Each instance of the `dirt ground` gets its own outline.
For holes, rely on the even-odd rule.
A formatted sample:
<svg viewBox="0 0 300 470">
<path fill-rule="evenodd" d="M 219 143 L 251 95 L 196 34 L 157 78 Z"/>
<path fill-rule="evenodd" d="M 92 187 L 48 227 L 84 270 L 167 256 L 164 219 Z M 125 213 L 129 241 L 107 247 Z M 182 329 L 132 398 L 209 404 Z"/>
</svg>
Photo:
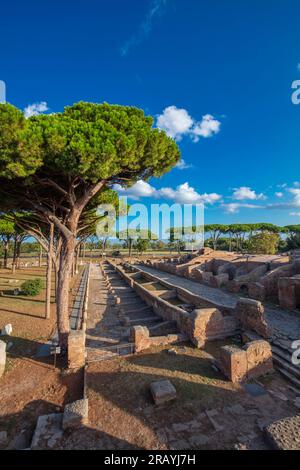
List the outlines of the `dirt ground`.
<svg viewBox="0 0 300 470">
<path fill-rule="evenodd" d="M 184 450 L 189 449 L 234 449 L 238 448 L 257 449 L 269 449 L 269 444 L 265 442 L 262 430 L 264 426 L 277 419 L 296 414 L 297 410 L 293 403 L 296 394 L 283 379 L 275 372 L 260 381 L 264 395 L 255 397 L 250 395 L 243 386 L 230 383 L 213 367 L 212 356 L 216 357 L 221 342 L 209 344 L 209 350 L 202 351 L 189 346 L 172 348 L 177 352 L 170 353 L 166 348 L 153 348 L 137 355 L 89 364 L 87 371 L 87 386 L 89 402 L 89 426 L 73 433 L 65 438 L 60 448 L 101 449 L 113 450 L 118 449 Z M 154 406 L 149 390 L 152 381 L 169 378 L 177 390 L 177 399 L 172 403 L 161 406 Z"/>
<path fill-rule="evenodd" d="M 38 415 L 60 411 L 63 405 L 82 397 L 82 387 L 83 381 L 82 372 L 74 374 L 65 374 L 64 369 L 64 362 L 58 364 L 62 371 L 53 368 L 53 358 L 47 360 L 34 358 L 39 347 L 53 336 L 56 327 L 54 289 L 54 275 L 53 279 L 51 315 L 50 320 L 45 320 L 45 290 L 33 298 L 22 296 L 14 296 L 11 291 L 16 287 L 20 286 L 25 279 L 40 277 L 45 280 L 45 268 L 23 268 L 12 275 L 10 270 L 0 269 L 0 289 L 5 295 L 0 297 L 0 330 L 6 323 L 12 323 L 13 332 L 11 336 L 1 337 L 7 344 L 8 349 L 7 354 L 6 370 L 1 379 L 0 392 L 0 431 L 7 431 L 8 435 L 7 443 L 3 444 L 3 448 L 23 448 L 29 445 Z M 79 280 L 74 278 L 73 285 L 74 289 Z M 8 281 L 18 279 L 18 283 Z"/>
</svg>

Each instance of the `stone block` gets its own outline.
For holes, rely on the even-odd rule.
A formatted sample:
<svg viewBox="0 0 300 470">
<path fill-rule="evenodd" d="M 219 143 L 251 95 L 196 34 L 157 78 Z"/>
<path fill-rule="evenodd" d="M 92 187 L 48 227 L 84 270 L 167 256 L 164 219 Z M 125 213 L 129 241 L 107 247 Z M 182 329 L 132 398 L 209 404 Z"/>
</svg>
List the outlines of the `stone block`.
<svg viewBox="0 0 300 470">
<path fill-rule="evenodd" d="M 31 449 L 34 450 L 52 448 L 58 445 L 63 436 L 62 425 L 63 413 L 56 413 L 52 414 L 39 416 L 33 437 L 31 445 Z"/>
<path fill-rule="evenodd" d="M 135 345 L 135 352 L 137 353 L 149 348 L 151 343 L 150 336 L 150 334 L 148 328 L 143 326 L 133 326 L 131 330 L 130 337 L 132 341 Z"/>
<path fill-rule="evenodd" d="M 0 340 L 0 377 L 2 376 L 5 370 L 6 362 L 6 344 L 5 342 Z"/>
<path fill-rule="evenodd" d="M 152 382 L 150 386 L 150 390 L 154 401 L 156 405 L 164 404 L 164 403 L 175 400 L 176 398 L 176 390 L 172 383 L 168 380 L 162 380 L 160 381 Z"/>
<path fill-rule="evenodd" d="M 82 330 L 72 330 L 69 335 L 68 340 L 68 367 L 71 369 L 75 369 L 80 368 L 84 366 L 86 357 L 85 354 L 85 332 Z"/>
<path fill-rule="evenodd" d="M 248 343 L 244 346 L 247 356 L 247 379 L 258 377 L 267 373 L 273 371 L 273 367 L 272 352 L 270 344 L 264 340 L 255 340 Z"/>
<path fill-rule="evenodd" d="M 88 399 L 82 399 L 66 405 L 64 411 L 62 424 L 63 430 L 77 428 L 88 423 Z"/>
<path fill-rule="evenodd" d="M 249 330 L 254 331 L 264 338 L 268 338 L 270 336 L 270 332 L 264 316 L 264 308 L 261 302 L 252 299 L 248 299 L 240 298 L 237 303 L 236 308 L 236 315 L 241 327 L 242 331 Z"/>
<path fill-rule="evenodd" d="M 247 355 L 245 351 L 236 346 L 231 346 L 227 345 L 220 348 L 220 368 L 224 374 L 228 379 L 234 383 L 240 382 L 246 378 L 247 374 Z"/>
</svg>

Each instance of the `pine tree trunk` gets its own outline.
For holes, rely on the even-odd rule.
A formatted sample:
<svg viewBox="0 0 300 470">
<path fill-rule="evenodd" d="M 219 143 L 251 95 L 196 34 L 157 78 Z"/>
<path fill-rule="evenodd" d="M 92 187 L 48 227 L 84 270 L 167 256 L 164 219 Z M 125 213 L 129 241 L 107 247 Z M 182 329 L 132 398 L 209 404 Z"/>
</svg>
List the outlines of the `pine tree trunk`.
<svg viewBox="0 0 300 470">
<path fill-rule="evenodd" d="M 42 265 L 42 259 L 43 251 L 42 246 L 40 246 L 39 257 L 39 267 L 43 266 Z"/>
<path fill-rule="evenodd" d="M 46 283 L 46 319 L 50 319 L 51 311 L 51 295 L 52 273 L 52 263 L 53 245 L 54 227 L 53 223 L 50 223 L 49 247 L 49 249 L 47 255 L 47 262 Z"/>
<path fill-rule="evenodd" d="M 4 243 L 4 268 L 7 268 L 8 260 L 8 255 L 9 243 L 10 242 L 6 241 Z"/>
<path fill-rule="evenodd" d="M 13 254 L 12 269 L 12 273 L 14 274 L 16 270 L 17 254 L 17 241 L 15 237 L 14 242 Z"/>
<path fill-rule="evenodd" d="M 21 242 L 20 240 L 17 244 L 16 262 L 16 269 L 20 269 L 20 265 L 21 251 Z"/>
<path fill-rule="evenodd" d="M 70 237 L 70 240 L 63 240 L 60 257 L 60 264 L 58 272 L 57 287 L 57 322 L 59 337 L 59 343 L 63 351 L 67 350 L 68 335 L 70 330 L 69 319 L 69 291 L 71 270 L 74 256 L 75 242 L 75 237 Z"/>
</svg>

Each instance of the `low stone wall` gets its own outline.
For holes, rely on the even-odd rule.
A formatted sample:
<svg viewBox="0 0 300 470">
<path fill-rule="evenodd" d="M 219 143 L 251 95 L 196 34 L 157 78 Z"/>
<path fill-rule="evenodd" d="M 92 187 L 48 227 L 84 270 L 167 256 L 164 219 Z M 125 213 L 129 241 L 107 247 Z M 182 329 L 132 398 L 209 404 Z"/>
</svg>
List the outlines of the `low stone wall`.
<svg viewBox="0 0 300 470">
<path fill-rule="evenodd" d="M 234 383 L 240 382 L 258 377 L 267 373 L 273 371 L 272 353 L 270 344 L 264 340 L 257 340 L 246 344 L 243 349 L 236 346 L 223 346 L 220 350 L 220 358 L 219 365 L 221 370 L 228 379 Z"/>
<path fill-rule="evenodd" d="M 131 328 L 130 337 L 130 342 L 135 343 L 135 352 L 137 353 L 145 350 L 153 346 L 158 346 L 176 343 L 185 339 L 182 335 L 175 334 L 171 334 L 164 336 L 158 336 L 150 337 L 150 332 L 148 328 L 144 326 L 135 326 Z"/>
</svg>

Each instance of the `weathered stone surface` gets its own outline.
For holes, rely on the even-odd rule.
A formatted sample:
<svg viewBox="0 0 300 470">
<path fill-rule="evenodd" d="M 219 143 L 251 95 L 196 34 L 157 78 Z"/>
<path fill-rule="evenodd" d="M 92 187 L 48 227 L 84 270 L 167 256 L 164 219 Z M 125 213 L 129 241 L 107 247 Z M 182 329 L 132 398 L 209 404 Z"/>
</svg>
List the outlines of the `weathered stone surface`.
<svg viewBox="0 0 300 470">
<path fill-rule="evenodd" d="M 162 380 L 160 381 L 152 382 L 150 386 L 150 390 L 154 401 L 156 405 L 164 404 L 165 403 L 173 400 L 176 399 L 176 390 L 172 383 L 168 380 Z"/>
<path fill-rule="evenodd" d="M 135 326 L 131 328 L 130 339 L 135 345 L 135 352 L 138 352 L 137 353 L 149 348 L 151 343 L 150 338 L 150 334 L 148 328 L 144 326 Z"/>
<path fill-rule="evenodd" d="M 82 330 L 72 330 L 69 335 L 68 340 L 68 365 L 70 369 L 75 369 L 83 367 L 85 364 L 85 332 Z"/>
<path fill-rule="evenodd" d="M 300 302 L 300 276 L 294 276 L 292 277 L 283 277 L 278 280 L 278 291 L 279 303 L 282 308 L 294 310 Z"/>
<path fill-rule="evenodd" d="M 260 376 L 270 372 L 273 370 L 272 350 L 270 345 L 267 341 L 261 340 L 257 340 L 246 344 L 245 349 L 247 357 L 247 377 L 248 379 Z"/>
<path fill-rule="evenodd" d="M 52 414 L 40 416 L 38 419 L 35 431 L 33 437 L 31 445 L 31 449 L 34 450 L 52 448 L 56 446 L 59 442 L 63 436 L 62 425 L 63 413 L 58 413 L 56 414 Z"/>
<path fill-rule="evenodd" d="M 236 308 L 236 314 L 240 324 L 242 330 L 252 330 L 254 331 L 264 338 L 268 338 L 270 336 L 270 332 L 266 321 L 264 317 L 264 308 L 261 302 L 252 299 L 248 299 L 240 298 L 237 303 Z"/>
<path fill-rule="evenodd" d="M 266 426 L 265 430 L 266 437 L 273 447 L 279 450 L 300 450 L 300 415 L 295 416 L 286 418 L 276 421 L 270 425 Z"/>
<path fill-rule="evenodd" d="M 2 448 L 6 445 L 8 437 L 7 432 L 5 431 L 0 431 L 0 448 Z"/>
<path fill-rule="evenodd" d="M 246 378 L 247 374 L 247 356 L 245 351 L 236 346 L 231 346 L 227 345 L 220 348 L 220 367 L 222 371 L 227 378 L 234 383 L 240 382 Z"/>
<path fill-rule="evenodd" d="M 213 273 L 209 271 L 208 272 L 204 271 L 202 273 L 202 281 L 205 283 L 210 284 L 213 277 Z"/>
<path fill-rule="evenodd" d="M 63 420 L 62 424 L 63 430 L 77 428 L 88 423 L 88 399 L 82 399 L 66 405 L 64 411 L 63 416 Z"/>
<path fill-rule="evenodd" d="M 6 361 L 6 344 L 5 342 L 0 340 L 0 378 L 3 374 L 5 369 Z"/>
<path fill-rule="evenodd" d="M 219 310 L 215 308 L 205 308 L 201 309 L 195 309 L 190 316 L 189 320 L 190 326 L 189 336 L 197 347 L 204 347 L 205 343 L 212 340 L 225 338 L 234 334 L 237 329 L 237 322 L 234 316 L 223 316 Z"/>
<path fill-rule="evenodd" d="M 252 282 L 248 283 L 248 291 L 249 297 L 256 300 L 263 301 L 265 300 L 265 289 L 263 285 L 258 282 Z"/>
<path fill-rule="evenodd" d="M 225 346 L 220 349 L 220 367 L 225 376 L 234 383 L 260 376 L 273 371 L 272 353 L 270 345 L 267 341 L 261 340 L 256 340 L 246 344 L 243 350 L 237 346 Z"/>
<path fill-rule="evenodd" d="M 219 288 L 227 285 L 229 281 L 229 277 L 228 273 L 222 273 L 212 277 L 210 281 L 210 285 L 213 287 Z"/>
</svg>

